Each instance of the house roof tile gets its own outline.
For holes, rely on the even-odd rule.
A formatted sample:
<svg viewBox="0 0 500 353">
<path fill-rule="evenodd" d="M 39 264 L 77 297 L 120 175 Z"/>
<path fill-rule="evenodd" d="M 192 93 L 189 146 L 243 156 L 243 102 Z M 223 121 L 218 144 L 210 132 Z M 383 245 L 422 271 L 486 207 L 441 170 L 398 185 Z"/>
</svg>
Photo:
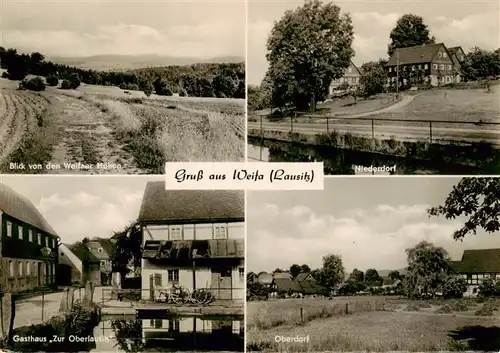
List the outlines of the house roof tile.
<svg viewBox="0 0 500 353">
<path fill-rule="evenodd" d="M 391 56 L 386 66 L 396 66 L 398 63 L 398 53 L 399 55 L 399 65 L 428 63 L 432 61 L 435 56 L 438 52 L 440 48 L 445 48 L 443 43 L 439 43 L 435 44 L 416 46 L 404 48 L 398 48 Z"/>
<path fill-rule="evenodd" d="M 95 255 L 90 252 L 90 250 L 80 243 L 76 243 L 78 244 L 69 245 L 65 244 L 68 249 L 83 262 L 94 263 L 100 263 L 100 261 Z"/>
<path fill-rule="evenodd" d="M 146 186 L 139 214 L 138 221 L 142 223 L 175 223 L 182 222 L 187 223 L 191 222 L 238 221 L 244 221 L 244 192 L 239 190 L 165 190 L 165 182 L 148 182 Z"/>
<path fill-rule="evenodd" d="M 452 267 L 456 272 L 461 273 L 500 273 L 500 249 L 478 249 L 476 250 L 465 250 L 462 257 L 461 261 L 455 261 L 452 263 Z"/>
<path fill-rule="evenodd" d="M 45 232 L 52 235 L 57 236 L 56 231 L 52 228 L 39 211 L 29 199 L 14 190 L 8 186 L 0 183 L 0 211 L 5 213 Z"/>
</svg>

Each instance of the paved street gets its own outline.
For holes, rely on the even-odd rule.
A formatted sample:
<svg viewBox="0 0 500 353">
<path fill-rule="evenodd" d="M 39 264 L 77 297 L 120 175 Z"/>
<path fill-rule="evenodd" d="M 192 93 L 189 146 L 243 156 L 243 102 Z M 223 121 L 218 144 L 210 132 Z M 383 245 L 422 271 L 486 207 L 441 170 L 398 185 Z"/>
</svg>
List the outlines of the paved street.
<svg viewBox="0 0 500 353">
<path fill-rule="evenodd" d="M 42 295 L 16 301 L 16 312 L 14 322 L 14 328 L 42 323 Z M 60 304 L 63 297 L 63 292 L 58 292 L 44 295 L 43 302 L 43 322 L 47 321 L 59 312 Z M 94 302 L 98 303 L 102 303 L 102 288 L 112 289 L 109 287 L 96 287 L 94 293 Z M 82 300 L 84 295 L 84 288 L 75 290 L 74 300 Z M 109 292 L 104 292 L 105 296 L 110 296 Z"/>
</svg>

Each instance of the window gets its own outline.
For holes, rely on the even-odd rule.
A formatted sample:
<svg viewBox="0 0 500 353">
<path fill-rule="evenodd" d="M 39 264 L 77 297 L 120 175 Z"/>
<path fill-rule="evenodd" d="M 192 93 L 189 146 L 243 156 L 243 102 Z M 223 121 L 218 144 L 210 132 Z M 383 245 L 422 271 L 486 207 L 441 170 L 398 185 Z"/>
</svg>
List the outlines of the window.
<svg viewBox="0 0 500 353">
<path fill-rule="evenodd" d="M 428 68 L 428 64 L 425 64 L 424 67 L 425 70 L 429 69 Z"/>
<path fill-rule="evenodd" d="M 473 294 L 476 294 L 478 290 L 478 288 L 473 288 Z"/>
<path fill-rule="evenodd" d="M 103 248 L 98 248 L 98 253 L 102 253 L 103 252 Z"/>
<path fill-rule="evenodd" d="M 22 277 L 23 275 L 23 263 L 24 262 L 20 261 L 18 263 L 18 277 Z"/>
<path fill-rule="evenodd" d="M 14 277 L 14 263 L 11 259 L 9 262 L 9 277 Z"/>
<path fill-rule="evenodd" d="M 169 324 L 168 331 L 171 332 L 179 332 L 180 330 L 180 323 L 179 319 L 171 319 L 169 320 Z"/>
<path fill-rule="evenodd" d="M 390 72 L 392 72 L 392 68 L 390 66 L 388 70 Z"/>
<path fill-rule="evenodd" d="M 29 261 L 27 264 L 26 274 L 27 276 L 31 275 L 31 264 Z"/>
<path fill-rule="evenodd" d="M 452 65 L 448 65 L 448 70 L 452 70 Z"/>
<path fill-rule="evenodd" d="M 19 225 L 18 228 L 18 239 L 22 240 L 23 238 L 23 229 L 21 225 Z"/>
<path fill-rule="evenodd" d="M 443 55 L 440 51 L 438 54 L 438 58 L 439 56 L 441 58 Z"/>
<path fill-rule="evenodd" d="M 245 276 L 244 271 L 245 273 L 244 268 L 240 267 L 239 270 L 239 276 L 240 280 L 244 280 Z"/>
<path fill-rule="evenodd" d="M 182 240 L 181 227 L 173 227 L 171 228 L 170 229 L 169 240 Z"/>
<path fill-rule="evenodd" d="M 45 247 L 49 247 L 49 238 L 47 237 L 45 237 Z"/>
<path fill-rule="evenodd" d="M 224 226 L 216 226 L 214 230 L 214 239 L 226 239 L 227 237 L 226 227 Z"/>
<path fill-rule="evenodd" d="M 440 64 L 440 69 L 443 70 L 444 70 L 445 67 L 444 64 Z"/>
<path fill-rule="evenodd" d="M 12 223 L 8 221 L 7 220 L 7 225 L 6 223 L 7 229 L 7 237 L 12 237 Z"/>
<path fill-rule="evenodd" d="M 37 243 L 40 245 L 42 245 L 42 238 L 41 233 L 38 233 L 37 236 Z"/>
<path fill-rule="evenodd" d="M 151 319 L 150 322 L 151 327 L 154 328 L 161 329 L 162 327 L 163 320 L 161 319 Z"/>
<path fill-rule="evenodd" d="M 412 71 L 415 71 L 415 66 L 413 65 L 412 67 Z"/>
<path fill-rule="evenodd" d="M 168 282 L 177 283 L 179 282 L 179 270 L 168 270 Z"/>
<path fill-rule="evenodd" d="M 438 65 L 437 64 L 433 64 L 433 68 L 436 69 L 438 69 Z"/>
<path fill-rule="evenodd" d="M 352 67 L 349 67 L 348 69 L 348 73 L 352 73 Z"/>
<path fill-rule="evenodd" d="M 31 229 L 30 228 L 28 232 L 29 234 L 29 242 L 33 242 L 33 230 Z"/>
<path fill-rule="evenodd" d="M 102 267 L 106 266 L 106 260 L 101 260 L 100 263 Z"/>
<path fill-rule="evenodd" d="M 443 53 L 443 58 L 447 58 L 447 54 L 445 53 Z"/>
</svg>

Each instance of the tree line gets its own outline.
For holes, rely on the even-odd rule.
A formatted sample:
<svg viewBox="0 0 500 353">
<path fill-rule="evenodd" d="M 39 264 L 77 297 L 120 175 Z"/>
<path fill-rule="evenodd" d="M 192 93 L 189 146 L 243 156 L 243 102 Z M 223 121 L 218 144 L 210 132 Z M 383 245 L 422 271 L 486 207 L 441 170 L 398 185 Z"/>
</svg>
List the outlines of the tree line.
<svg viewBox="0 0 500 353">
<path fill-rule="evenodd" d="M 259 110 L 267 108 L 292 109 L 303 111 L 309 109 L 314 112 L 317 103 L 328 98 L 331 81 L 342 78 L 355 53 L 352 47 L 354 36 L 354 29 L 350 15 L 341 11 L 340 7 L 329 2 L 325 3 L 319 0 L 312 0 L 294 10 L 287 11 L 272 29 L 267 42 L 267 59 L 269 67 L 264 78 L 259 86 L 248 86 L 248 102 L 249 110 Z M 436 43 L 436 38 L 430 35 L 430 30 L 421 17 L 413 14 L 404 14 L 397 22 L 393 29 L 389 34 L 388 57 L 397 49 Z M 460 69 L 460 74 L 465 81 L 485 80 L 500 76 L 500 49 L 489 51 L 475 47 L 468 52 Z M 389 58 L 381 58 L 377 61 L 364 63 L 361 68 L 363 74 L 361 78 L 360 89 L 345 89 L 350 94 L 368 97 L 385 91 L 388 77 L 385 65 Z M 402 81 L 405 75 L 412 75 L 411 70 L 401 76 Z"/>
<path fill-rule="evenodd" d="M 423 240 L 411 248 L 406 249 L 407 264 L 405 273 L 391 271 L 388 276 L 396 283 L 389 289 L 390 294 L 404 295 L 410 298 L 419 298 L 427 296 L 433 296 L 440 291 L 445 298 L 461 298 L 467 289 L 467 280 L 459 273 L 447 251 L 443 248 Z M 428 209 L 427 214 L 431 217 L 444 217 L 448 220 L 463 216 L 467 218 L 462 227 L 451 234 L 452 238 L 457 241 L 462 241 L 465 237 L 476 235 L 478 230 L 482 229 L 487 233 L 494 233 L 500 231 L 500 208 L 497 203 L 500 198 L 500 179 L 489 177 L 481 178 L 463 178 L 455 185 L 443 204 Z M 384 281 L 375 269 L 369 269 L 363 272 L 355 268 L 347 277 L 340 255 L 329 255 L 323 258 L 323 267 L 318 270 L 312 270 L 306 265 L 292 265 L 288 271 L 294 279 L 301 273 L 311 273 L 318 283 L 341 295 L 350 295 L 365 291 L 375 294 L 382 294 L 381 286 Z M 250 296 L 266 297 L 272 289 L 257 281 L 258 275 L 250 271 L 247 276 L 247 287 Z M 500 296 L 500 279 L 486 276 L 479 285 L 479 294 L 484 297 L 491 296 Z M 280 268 L 272 272 L 284 272 Z"/>
<path fill-rule="evenodd" d="M 57 86 L 59 80 L 63 80 L 61 88 L 68 89 L 79 87 L 80 82 L 93 85 L 115 86 L 125 90 L 141 90 L 148 96 L 154 93 L 161 95 L 171 95 L 175 93 L 184 96 L 230 98 L 245 98 L 245 63 L 196 64 L 184 66 L 173 66 L 146 68 L 123 71 L 100 71 L 88 69 L 82 69 L 66 65 L 57 64 L 46 60 L 43 54 L 36 52 L 30 54 L 20 53 L 14 48 L 7 49 L 0 46 L 0 67 L 6 70 L 2 77 L 14 80 L 24 80 L 27 75 L 36 75 L 45 77 L 49 85 Z"/>
</svg>

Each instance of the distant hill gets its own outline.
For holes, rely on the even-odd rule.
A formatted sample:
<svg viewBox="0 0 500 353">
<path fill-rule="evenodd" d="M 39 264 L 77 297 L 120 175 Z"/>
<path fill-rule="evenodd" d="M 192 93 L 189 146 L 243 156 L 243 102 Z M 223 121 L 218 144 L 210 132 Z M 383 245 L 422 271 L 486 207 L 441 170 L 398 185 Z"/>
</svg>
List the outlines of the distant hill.
<svg viewBox="0 0 500 353">
<path fill-rule="evenodd" d="M 97 55 L 99 56 L 77 57 L 47 57 L 47 60 L 59 64 L 66 65 L 82 69 L 88 69 L 108 71 L 113 70 L 123 70 L 145 68 L 151 67 L 180 66 L 204 63 L 237 63 L 245 61 L 243 57 L 236 57 L 230 56 L 224 57 L 204 58 L 173 57 L 157 55 L 140 55 L 136 56 L 130 55 Z"/>
<path fill-rule="evenodd" d="M 394 270 L 377 270 L 379 275 L 382 277 L 388 277 L 390 272 Z M 406 274 L 406 269 L 404 268 L 402 269 L 397 269 L 398 272 L 403 275 Z"/>
</svg>

